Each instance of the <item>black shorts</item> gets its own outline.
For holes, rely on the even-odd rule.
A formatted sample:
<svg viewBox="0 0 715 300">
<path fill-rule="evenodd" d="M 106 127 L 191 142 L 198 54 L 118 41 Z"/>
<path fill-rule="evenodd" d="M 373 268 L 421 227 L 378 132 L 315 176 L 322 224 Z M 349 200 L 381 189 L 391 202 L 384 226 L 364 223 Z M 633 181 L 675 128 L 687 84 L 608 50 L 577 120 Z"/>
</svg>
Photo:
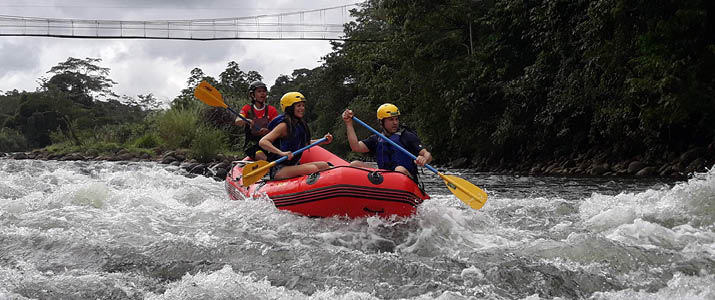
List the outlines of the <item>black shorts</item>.
<svg viewBox="0 0 715 300">
<path fill-rule="evenodd" d="M 264 154 L 268 152 L 262 148 L 257 144 L 250 144 L 252 145 L 248 145 L 244 150 L 244 153 L 248 156 L 253 160 L 257 160 L 256 159 L 255 157 L 257 152 L 263 152 Z"/>
<path fill-rule="evenodd" d="M 270 168 L 269 174 L 269 178 L 272 180 L 276 179 L 275 178 L 275 175 L 283 168 L 287 166 L 288 165 L 279 164 L 277 164 Z"/>
</svg>

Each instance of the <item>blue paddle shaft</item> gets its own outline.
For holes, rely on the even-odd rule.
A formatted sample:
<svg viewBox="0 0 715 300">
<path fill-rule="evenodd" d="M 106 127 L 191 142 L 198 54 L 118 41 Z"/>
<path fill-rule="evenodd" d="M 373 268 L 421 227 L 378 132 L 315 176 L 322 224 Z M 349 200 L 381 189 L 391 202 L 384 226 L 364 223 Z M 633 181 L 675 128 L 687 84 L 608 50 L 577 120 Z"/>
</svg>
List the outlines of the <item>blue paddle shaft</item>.
<svg viewBox="0 0 715 300">
<path fill-rule="evenodd" d="M 293 151 L 293 155 L 296 155 L 306 150 L 323 142 L 327 140 L 327 139 L 328 138 L 324 137 L 315 142 L 300 149 L 294 152 Z M 279 159 L 273 162 L 276 164 L 280 163 L 284 161 L 288 158 L 288 156 L 284 156 Z"/>
<path fill-rule="evenodd" d="M 414 160 L 418 159 L 417 158 L 417 157 L 399 145 L 371 127 L 356 117 L 352 116 L 354 117 L 352 119 L 371 131 L 394 146 L 401 151 L 412 158 Z M 425 167 L 431 171 L 437 174 L 440 172 L 428 164 L 425 164 Z"/>
<path fill-rule="evenodd" d="M 248 123 L 250 123 L 250 121 L 245 118 L 238 113 L 233 110 L 232 108 L 227 106 L 226 109 L 234 114 L 240 118 L 244 121 Z"/>
<path fill-rule="evenodd" d="M 227 106 L 226 109 L 233 113 L 247 123 L 250 124 L 250 121 L 242 116 L 238 113 L 235 112 L 232 108 Z M 254 126 L 255 130 L 259 130 L 261 129 L 257 127 L 259 126 Z"/>
</svg>

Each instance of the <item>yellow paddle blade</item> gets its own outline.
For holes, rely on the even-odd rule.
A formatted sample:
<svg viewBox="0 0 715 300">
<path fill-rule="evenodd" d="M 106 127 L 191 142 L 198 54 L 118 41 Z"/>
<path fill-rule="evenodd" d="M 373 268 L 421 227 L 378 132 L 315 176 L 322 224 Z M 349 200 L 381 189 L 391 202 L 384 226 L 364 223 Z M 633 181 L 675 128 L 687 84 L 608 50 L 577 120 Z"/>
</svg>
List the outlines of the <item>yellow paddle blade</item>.
<svg viewBox="0 0 715 300">
<path fill-rule="evenodd" d="M 274 161 L 270 163 L 263 160 L 258 161 L 247 165 L 243 168 L 242 175 L 242 186 L 248 186 L 256 182 L 264 177 L 264 176 L 275 163 Z"/>
<path fill-rule="evenodd" d="M 194 96 L 200 100 L 208 105 L 212 106 L 217 107 L 227 108 L 227 105 L 223 101 L 221 93 L 212 86 L 212 85 L 205 81 L 203 81 L 194 89 Z"/>
<path fill-rule="evenodd" d="M 437 173 L 444 181 L 450 191 L 459 199 L 474 209 L 480 209 L 485 203 L 488 197 L 486 193 L 482 190 L 468 181 L 458 177 L 449 175 L 445 175 L 441 173 Z"/>
</svg>

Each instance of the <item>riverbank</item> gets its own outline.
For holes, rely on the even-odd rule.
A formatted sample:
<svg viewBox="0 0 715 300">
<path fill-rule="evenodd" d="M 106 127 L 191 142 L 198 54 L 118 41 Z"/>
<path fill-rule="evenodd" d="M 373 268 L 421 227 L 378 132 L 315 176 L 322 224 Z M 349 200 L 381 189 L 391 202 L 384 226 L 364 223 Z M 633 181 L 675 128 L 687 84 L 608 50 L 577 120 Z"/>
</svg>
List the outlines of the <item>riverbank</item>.
<svg viewBox="0 0 715 300">
<path fill-rule="evenodd" d="M 619 177 L 653 177 L 686 180 L 693 172 L 705 172 L 715 164 L 715 142 L 706 147 L 694 147 L 683 153 L 667 153 L 662 159 L 654 160 L 647 160 L 637 156 L 630 159 L 616 160 L 610 159 L 602 152 L 594 150 L 584 154 L 553 159 L 526 159 L 517 163 L 501 160 L 497 162 L 493 162 L 486 159 L 471 161 L 465 158 L 456 159 L 448 163 L 433 163 L 437 167 L 464 168 L 474 169 L 478 171 L 506 174 L 576 176 Z M 39 149 L 28 152 L 8 153 L 2 155 L 15 159 L 28 159 L 70 161 L 84 161 L 88 160 L 111 161 L 147 161 L 176 166 L 186 172 L 187 176 L 201 176 L 210 177 L 220 181 L 224 180 L 233 160 L 241 160 L 243 157 L 227 156 L 219 153 L 211 162 L 200 162 L 194 159 L 188 158 L 187 151 L 177 150 L 134 153 L 127 150 L 121 150 L 111 154 L 100 154 L 95 151 L 64 153 L 56 153 L 43 149 Z"/>
<path fill-rule="evenodd" d="M 705 172 L 715 166 L 715 141 L 706 147 L 692 147 L 681 153 L 666 153 L 659 159 L 646 159 L 639 155 L 628 159 L 615 159 L 609 158 L 608 152 L 601 150 L 592 150 L 586 153 L 556 158 L 540 159 L 525 159 L 519 162 L 511 162 L 503 160 L 495 162 L 484 159 L 472 161 L 465 159 L 456 159 L 447 165 L 454 168 L 471 168 L 479 171 L 512 174 L 582 176 L 624 177 L 628 176 L 643 177 L 654 177 L 685 180 L 694 172 Z"/>
<path fill-rule="evenodd" d="M 143 152 L 139 153 L 122 150 L 112 154 L 100 154 L 95 151 L 64 153 L 56 153 L 43 149 L 38 149 L 28 152 L 5 153 L 9 158 L 18 160 L 27 159 L 46 160 L 69 161 L 109 161 L 154 162 L 179 167 L 188 177 L 203 176 L 212 178 L 219 181 L 224 181 L 232 161 L 243 159 L 243 157 L 227 156 L 219 153 L 211 162 L 200 162 L 194 159 L 188 158 L 188 151 L 177 150 L 151 153 Z M 0 158 L 4 155 L 0 153 Z"/>
</svg>

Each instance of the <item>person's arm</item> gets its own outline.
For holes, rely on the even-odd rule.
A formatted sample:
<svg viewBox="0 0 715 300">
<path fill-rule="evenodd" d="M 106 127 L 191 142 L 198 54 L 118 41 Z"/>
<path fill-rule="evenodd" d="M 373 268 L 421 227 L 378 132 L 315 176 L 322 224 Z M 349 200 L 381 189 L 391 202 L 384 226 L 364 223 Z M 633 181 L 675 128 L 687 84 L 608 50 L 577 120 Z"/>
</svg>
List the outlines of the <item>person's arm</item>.
<svg viewBox="0 0 715 300">
<path fill-rule="evenodd" d="M 240 111 L 239 114 L 245 118 L 248 114 L 248 110 L 250 110 L 250 106 L 246 105 L 244 105 Z M 239 117 L 236 117 L 234 124 L 241 127 L 246 125 L 247 123 Z M 253 121 L 251 120 L 250 120 L 248 121 Z"/>
<path fill-rule="evenodd" d="M 417 152 L 416 158 L 414 161 L 417 165 L 422 166 L 431 162 L 433 158 L 430 152 L 425 148 L 423 146 L 418 136 L 411 132 L 406 131 L 402 133 L 406 136 L 407 149 L 419 149 Z M 408 150 L 411 152 L 416 150 Z"/>
<path fill-rule="evenodd" d="M 416 160 L 415 161 L 416 164 L 422 166 L 431 162 L 432 160 L 432 156 L 430 152 L 423 148 L 419 153 Z"/>
<path fill-rule="evenodd" d="M 270 153 L 273 153 L 282 156 L 288 156 L 288 159 L 292 159 L 292 152 L 286 152 L 282 151 L 274 146 L 273 142 L 282 137 L 286 135 L 287 131 L 287 125 L 284 123 L 280 123 L 272 130 L 267 134 L 261 138 L 259 142 L 259 146 L 264 149 Z"/>
<path fill-rule="evenodd" d="M 342 117 L 345 123 L 346 127 L 346 132 L 349 144 L 352 151 L 355 152 L 362 153 L 369 152 L 369 148 L 361 141 L 358 141 L 353 125 L 353 119 L 352 121 L 353 114 L 351 110 L 347 109 L 343 113 Z"/>
</svg>

